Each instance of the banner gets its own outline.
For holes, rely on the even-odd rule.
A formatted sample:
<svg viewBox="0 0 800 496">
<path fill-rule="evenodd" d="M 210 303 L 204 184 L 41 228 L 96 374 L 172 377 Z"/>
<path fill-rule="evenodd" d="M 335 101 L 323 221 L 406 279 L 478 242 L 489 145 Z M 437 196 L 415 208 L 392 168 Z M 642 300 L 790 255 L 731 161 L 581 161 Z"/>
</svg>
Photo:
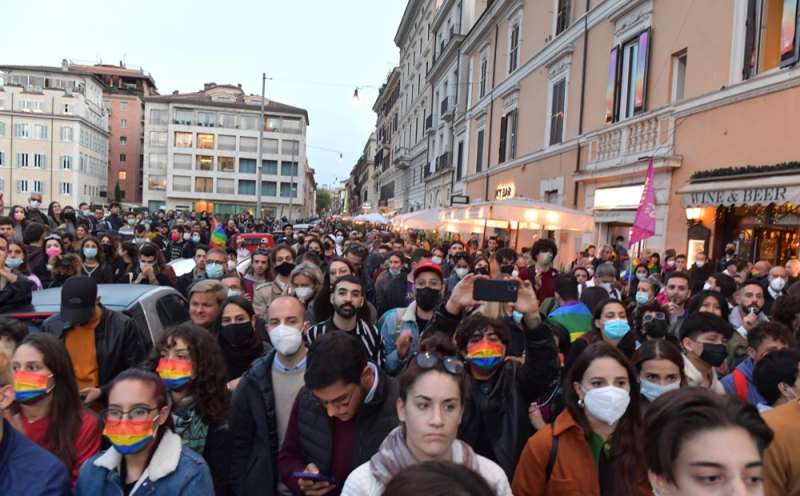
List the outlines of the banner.
<svg viewBox="0 0 800 496">
<path fill-rule="evenodd" d="M 639 206 L 637 210 L 631 236 L 629 243 L 629 247 L 643 240 L 653 236 L 655 233 L 655 196 L 653 183 L 654 179 L 654 163 L 651 157 L 648 167 L 643 191 Z"/>
</svg>

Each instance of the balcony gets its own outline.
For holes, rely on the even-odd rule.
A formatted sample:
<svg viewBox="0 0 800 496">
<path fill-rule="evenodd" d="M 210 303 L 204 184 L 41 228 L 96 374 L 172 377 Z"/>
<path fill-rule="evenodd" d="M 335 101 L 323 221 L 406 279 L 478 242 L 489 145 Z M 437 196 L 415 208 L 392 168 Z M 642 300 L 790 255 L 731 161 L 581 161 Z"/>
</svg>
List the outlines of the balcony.
<svg viewBox="0 0 800 496">
<path fill-rule="evenodd" d="M 382 147 L 375 155 L 373 161 L 373 165 L 375 168 L 379 167 L 382 163 L 384 159 L 384 151 Z"/>
<path fill-rule="evenodd" d="M 397 168 L 403 170 L 408 168 L 410 164 L 410 151 L 408 147 L 399 147 L 396 151 L 394 157 L 394 163 Z"/>
<path fill-rule="evenodd" d="M 440 172 L 449 169 L 452 165 L 452 158 L 451 153 L 447 152 L 436 158 L 435 165 L 435 172 Z"/>
<path fill-rule="evenodd" d="M 445 121 L 452 121 L 454 114 L 454 105 L 450 105 L 450 98 L 446 97 L 441 101 L 440 112 L 441 119 Z"/>
<path fill-rule="evenodd" d="M 650 113 L 620 122 L 587 137 L 589 148 L 589 160 L 587 164 L 587 170 L 600 170 L 633 164 L 642 156 L 671 156 L 673 149 L 672 130 L 674 126 L 674 119 L 670 114 L 670 110 Z"/>
<path fill-rule="evenodd" d="M 433 133 L 433 115 L 431 114 L 426 118 L 425 123 L 425 131 L 430 134 Z"/>
</svg>

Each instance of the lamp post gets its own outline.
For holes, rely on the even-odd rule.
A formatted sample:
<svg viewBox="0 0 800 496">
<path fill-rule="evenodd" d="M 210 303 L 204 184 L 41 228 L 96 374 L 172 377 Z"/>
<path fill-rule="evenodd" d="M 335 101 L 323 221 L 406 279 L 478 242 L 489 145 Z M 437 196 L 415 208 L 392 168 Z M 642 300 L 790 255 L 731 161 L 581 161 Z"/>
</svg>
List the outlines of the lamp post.
<svg viewBox="0 0 800 496">
<path fill-rule="evenodd" d="M 262 73 L 262 94 L 259 123 L 259 134 L 257 148 L 257 169 L 256 192 L 256 219 L 259 220 L 262 216 L 262 189 L 261 185 L 262 179 L 262 164 L 263 160 L 262 153 L 265 112 L 265 97 L 266 79 L 267 81 L 266 73 Z"/>
</svg>

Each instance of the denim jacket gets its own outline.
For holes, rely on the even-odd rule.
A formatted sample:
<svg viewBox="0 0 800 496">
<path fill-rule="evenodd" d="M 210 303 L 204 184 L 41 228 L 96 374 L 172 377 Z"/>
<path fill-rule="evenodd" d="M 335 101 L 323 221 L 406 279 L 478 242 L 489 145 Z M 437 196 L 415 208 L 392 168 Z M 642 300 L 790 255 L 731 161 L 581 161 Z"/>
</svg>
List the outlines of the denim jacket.
<svg viewBox="0 0 800 496">
<path fill-rule="evenodd" d="M 420 334 L 416 319 L 416 302 L 412 302 L 407 308 L 397 308 L 387 311 L 381 318 L 382 324 L 380 329 L 384 348 L 385 360 L 384 368 L 389 375 L 397 375 L 407 360 L 419 346 Z M 404 330 L 409 330 L 412 334 L 412 343 L 408 353 L 404 360 L 399 357 L 396 346 L 396 339 Z"/>
<path fill-rule="evenodd" d="M 159 495 L 214 496 L 213 484 L 208 467 L 202 457 L 190 449 L 182 446 L 181 438 L 171 430 L 167 430 L 155 450 L 149 464 L 131 492 L 131 496 Z M 113 447 L 89 459 L 82 467 L 73 496 L 97 496 L 108 495 L 117 496 L 124 493 L 123 482 L 120 477 L 120 467 L 123 457 Z"/>
</svg>

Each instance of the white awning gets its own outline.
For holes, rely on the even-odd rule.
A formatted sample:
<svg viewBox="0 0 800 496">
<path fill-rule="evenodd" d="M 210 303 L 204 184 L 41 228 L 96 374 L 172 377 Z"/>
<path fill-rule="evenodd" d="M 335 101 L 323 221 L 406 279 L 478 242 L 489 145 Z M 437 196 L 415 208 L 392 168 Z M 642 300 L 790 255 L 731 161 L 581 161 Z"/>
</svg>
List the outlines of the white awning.
<svg viewBox="0 0 800 496">
<path fill-rule="evenodd" d="M 583 232 L 590 232 L 594 230 L 594 219 L 591 215 L 575 210 L 539 201 L 522 198 L 514 198 L 448 208 L 439 214 L 439 221 L 446 225 L 455 226 L 459 224 L 470 224 L 478 228 L 477 232 L 481 232 L 484 226 L 490 227 L 514 229 L 551 230 L 559 230 Z M 463 230 L 454 227 L 445 229 L 450 231 Z"/>
<path fill-rule="evenodd" d="M 784 204 L 800 204 L 800 174 L 792 175 L 761 176 L 728 180 L 723 179 L 689 183 L 676 191 L 683 196 L 682 201 L 684 207 L 719 207 L 726 206 Z"/>
<path fill-rule="evenodd" d="M 414 212 L 398 215 L 392 220 L 392 225 L 406 229 L 431 230 L 435 230 L 439 224 L 439 217 L 438 215 L 439 209 L 427 209 Z"/>
</svg>

